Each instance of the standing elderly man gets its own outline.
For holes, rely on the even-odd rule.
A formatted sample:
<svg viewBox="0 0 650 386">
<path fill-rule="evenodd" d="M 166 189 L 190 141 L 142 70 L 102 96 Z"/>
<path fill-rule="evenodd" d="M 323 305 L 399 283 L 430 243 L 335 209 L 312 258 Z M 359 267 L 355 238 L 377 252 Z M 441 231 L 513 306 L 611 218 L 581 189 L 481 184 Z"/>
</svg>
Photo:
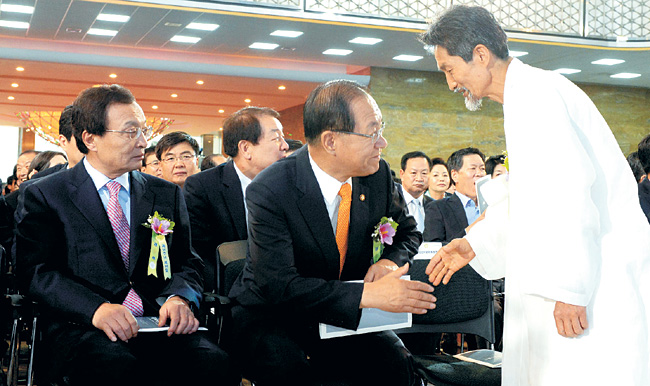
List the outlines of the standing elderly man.
<svg viewBox="0 0 650 386">
<path fill-rule="evenodd" d="M 197 333 L 198 322 L 193 313 L 198 308 L 202 290 L 201 261 L 191 247 L 188 215 L 180 187 L 137 171 L 143 159 L 147 132 L 144 113 L 129 90 L 117 85 L 104 85 L 84 90 L 73 103 L 80 113 L 73 130 L 77 145 L 85 158 L 73 168 L 34 182 L 25 189 L 23 214 L 16 229 L 16 251 L 21 281 L 28 294 L 38 302 L 46 319 L 45 340 L 51 355 L 50 362 L 55 379 L 66 374 L 72 385 L 204 384 L 220 380 L 229 385 L 237 384 L 226 355 L 201 332 Z M 159 317 L 159 326 L 170 325 L 167 333 L 139 332 L 138 316 Z M 175 223 L 172 229 L 163 227 L 145 226 L 152 215 L 161 216 Z M 164 250 L 159 263 L 151 257 L 155 235 Z"/>
<path fill-rule="evenodd" d="M 463 93 L 469 110 L 477 109 L 483 96 L 503 104 L 505 131 L 510 168 L 508 195 L 488 208 L 485 220 L 476 224 L 463 239 L 454 240 L 434 256 L 427 269 L 433 283 L 448 282 L 452 274 L 467 263 L 487 278 L 494 279 L 506 276 L 508 281 L 505 311 L 503 385 L 650 385 L 649 336 L 650 300 L 650 228 L 639 205 L 635 180 L 613 135 L 592 101 L 576 86 L 559 74 L 530 67 L 508 56 L 507 35 L 487 10 L 477 7 L 457 6 L 445 12 L 422 37 L 424 44 L 434 47 L 438 66 L 445 74 L 450 90 Z M 561 195 L 550 195 L 533 171 L 539 163 L 539 154 L 550 154 L 571 167 L 572 172 L 557 176 L 572 198 Z M 635 342 L 624 355 L 607 357 L 606 366 L 593 367 L 603 361 L 603 349 L 621 330 Z"/>
<path fill-rule="evenodd" d="M 422 314 L 435 307 L 431 285 L 399 279 L 408 269 L 408 263 L 417 251 L 421 238 L 413 218 L 407 214 L 404 201 L 392 180 L 388 164 L 380 158 L 385 144 L 381 112 L 373 98 L 357 83 L 340 80 L 321 84 L 310 94 L 304 106 L 304 127 L 307 144 L 291 156 L 272 164 L 255 178 L 247 189 L 246 200 L 249 213 L 249 253 L 244 270 L 229 294 L 240 304 L 233 309 L 237 346 L 245 374 L 260 385 L 318 385 L 341 381 L 354 385 L 406 386 L 420 384 L 413 372 L 411 355 L 392 331 L 320 340 L 318 334 L 318 322 L 357 330 L 362 308 L 378 308 L 393 312 L 410 312 Z M 386 245 L 380 259 L 373 265 L 373 241 L 371 236 L 382 217 L 390 217 L 399 224 L 391 245 Z M 356 284 L 344 281 L 359 280 Z"/>
</svg>

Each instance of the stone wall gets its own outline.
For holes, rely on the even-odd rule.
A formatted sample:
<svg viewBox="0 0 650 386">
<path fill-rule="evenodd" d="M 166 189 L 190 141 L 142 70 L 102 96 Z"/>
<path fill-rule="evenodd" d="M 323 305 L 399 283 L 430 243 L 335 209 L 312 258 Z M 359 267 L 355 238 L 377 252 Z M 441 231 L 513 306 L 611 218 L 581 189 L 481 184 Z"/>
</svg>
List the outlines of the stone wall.
<svg viewBox="0 0 650 386">
<path fill-rule="evenodd" d="M 503 130 L 503 114 L 501 104 L 484 99 L 482 109 L 477 112 L 470 112 L 465 107 L 463 97 L 449 90 L 443 74 L 438 72 L 424 72 L 383 68 L 372 68 L 370 86 L 371 92 L 382 111 L 386 127 L 385 136 L 389 144 L 384 153 L 384 158 L 390 162 L 394 170 L 399 170 L 399 160 L 404 153 L 415 150 L 423 151 L 432 157 L 441 157 L 445 159 L 455 150 L 469 146 L 479 147 L 487 156 L 501 154 L 505 147 L 505 140 Z M 601 112 L 612 129 L 625 155 L 634 150 L 639 141 L 650 132 L 650 90 L 641 88 L 604 86 L 600 85 L 578 85 L 589 95 Z"/>
</svg>

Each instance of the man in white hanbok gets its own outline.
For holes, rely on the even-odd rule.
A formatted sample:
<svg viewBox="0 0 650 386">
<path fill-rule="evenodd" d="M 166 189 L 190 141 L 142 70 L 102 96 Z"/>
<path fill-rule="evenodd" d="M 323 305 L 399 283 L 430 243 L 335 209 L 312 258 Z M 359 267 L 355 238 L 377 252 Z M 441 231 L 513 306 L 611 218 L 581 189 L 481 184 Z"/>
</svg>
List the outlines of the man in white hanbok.
<svg viewBox="0 0 650 386">
<path fill-rule="evenodd" d="M 635 179 L 613 135 L 595 106 L 585 93 L 561 75 L 531 67 L 508 55 L 506 34 L 487 10 L 479 7 L 457 6 L 444 13 L 421 38 L 424 43 L 434 49 L 438 67 L 445 72 L 450 90 L 463 93 L 469 110 L 479 109 L 481 98 L 486 97 L 503 104 L 505 133 L 510 169 L 503 200 L 491 203 L 484 220 L 476 223 L 465 238 L 454 240 L 434 256 L 426 270 L 433 284 L 448 283 L 453 273 L 468 263 L 487 279 L 507 277 L 502 385 L 650 385 L 649 325 L 650 305 L 650 227 L 640 207 Z M 550 194 L 539 179 L 540 154 L 553 157 L 566 168 L 556 176 L 558 185 L 565 187 L 568 194 Z M 613 353 L 609 343 L 625 337 L 627 350 Z"/>
</svg>

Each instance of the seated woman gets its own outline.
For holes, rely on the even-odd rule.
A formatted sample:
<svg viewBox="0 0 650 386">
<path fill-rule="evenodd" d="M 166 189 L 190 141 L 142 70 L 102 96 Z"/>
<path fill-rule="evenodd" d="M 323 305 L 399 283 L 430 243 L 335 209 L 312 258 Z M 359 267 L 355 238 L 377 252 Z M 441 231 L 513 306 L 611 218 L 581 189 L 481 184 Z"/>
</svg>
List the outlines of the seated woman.
<svg viewBox="0 0 650 386">
<path fill-rule="evenodd" d="M 426 194 L 434 200 L 438 200 L 450 195 L 447 192 L 450 187 L 451 178 L 450 178 L 448 169 L 446 164 L 442 158 L 435 158 L 431 160 L 432 165 L 429 177 L 429 187 Z"/>
</svg>

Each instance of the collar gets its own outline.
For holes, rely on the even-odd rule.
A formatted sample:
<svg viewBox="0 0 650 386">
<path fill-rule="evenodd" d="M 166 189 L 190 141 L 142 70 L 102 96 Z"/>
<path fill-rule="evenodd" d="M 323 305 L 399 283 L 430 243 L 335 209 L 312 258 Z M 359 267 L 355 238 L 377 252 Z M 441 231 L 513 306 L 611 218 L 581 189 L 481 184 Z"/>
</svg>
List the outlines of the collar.
<svg viewBox="0 0 650 386">
<path fill-rule="evenodd" d="M 88 162 L 86 157 L 83 158 L 83 164 L 87 171 L 95 186 L 98 191 L 105 186 L 107 182 L 112 180 L 106 176 L 102 173 L 96 169 Z M 130 193 L 130 187 L 128 175 L 128 171 L 113 180 L 117 182 L 125 189 L 127 193 Z"/>
<path fill-rule="evenodd" d="M 456 191 L 455 193 L 460 199 L 463 205 L 463 208 L 467 207 L 469 201 L 472 201 L 473 204 L 475 202 L 468 197 Z M 475 204 L 474 206 L 476 206 Z"/>
<path fill-rule="evenodd" d="M 241 171 L 237 166 L 237 165 L 233 159 L 233 165 L 236 172 L 239 178 L 243 192 L 245 192 L 247 187 L 251 182 L 252 180 L 245 175 Z"/>
<path fill-rule="evenodd" d="M 338 197 L 339 190 L 344 183 L 349 183 L 352 188 L 352 177 L 342 183 L 322 170 L 312 158 L 311 154 L 309 154 L 309 160 L 313 171 L 321 190 L 321 192 L 325 200 L 328 205 L 332 205 Z"/>
<path fill-rule="evenodd" d="M 416 198 L 412 196 L 404 189 L 403 185 L 400 184 L 400 187 L 402 191 L 404 198 L 407 204 L 411 203 L 414 199 L 415 200 L 419 201 L 422 206 L 423 204 L 424 194 L 423 194 L 418 198 Z"/>
</svg>

